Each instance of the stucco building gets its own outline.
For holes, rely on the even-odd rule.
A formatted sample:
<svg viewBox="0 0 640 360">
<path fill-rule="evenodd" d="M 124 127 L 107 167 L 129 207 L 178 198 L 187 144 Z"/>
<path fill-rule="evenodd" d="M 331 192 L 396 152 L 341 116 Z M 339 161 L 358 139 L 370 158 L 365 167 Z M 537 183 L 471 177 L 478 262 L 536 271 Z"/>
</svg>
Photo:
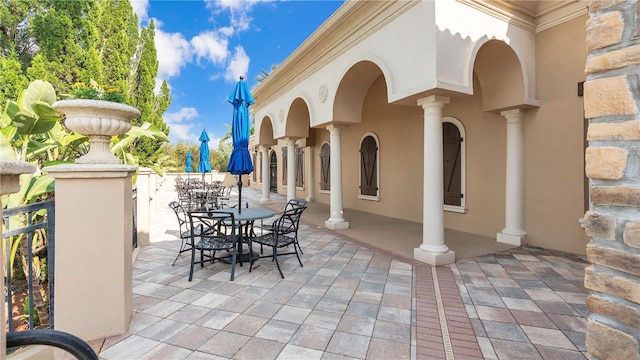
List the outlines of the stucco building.
<svg viewBox="0 0 640 360">
<path fill-rule="evenodd" d="M 444 228 L 485 236 L 514 245 L 525 244 L 584 254 L 588 241 L 581 220 L 590 206 L 587 180 L 584 170 L 586 134 L 582 86 L 585 79 L 587 3 L 580 1 L 511 1 L 441 0 L 433 1 L 347 1 L 252 92 L 254 96 L 255 135 L 252 144 L 256 166 L 256 181 L 251 186 L 262 189 L 263 200 L 268 202 L 270 190 L 331 205 L 325 226 L 332 229 L 349 228 L 349 219 L 343 216 L 344 207 L 423 224 L 423 242 L 414 252 L 415 259 L 437 266 L 455 261 L 455 254 L 447 247 Z"/>
</svg>

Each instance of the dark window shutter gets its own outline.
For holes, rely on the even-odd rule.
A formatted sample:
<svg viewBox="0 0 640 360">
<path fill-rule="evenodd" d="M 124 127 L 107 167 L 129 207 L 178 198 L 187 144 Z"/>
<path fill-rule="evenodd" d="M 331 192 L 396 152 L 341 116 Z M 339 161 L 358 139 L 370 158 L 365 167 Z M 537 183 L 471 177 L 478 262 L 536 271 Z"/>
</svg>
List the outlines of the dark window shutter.
<svg viewBox="0 0 640 360">
<path fill-rule="evenodd" d="M 283 185 L 287 185 L 287 175 L 288 171 L 287 166 L 288 166 L 287 155 L 287 148 L 286 146 L 282 148 L 282 167 L 283 171 L 282 176 L 282 183 Z"/>
<path fill-rule="evenodd" d="M 446 121 L 443 125 L 443 163 L 444 169 L 443 173 L 444 179 L 444 205 L 461 206 L 461 147 L 462 139 L 457 126 Z"/>
<path fill-rule="evenodd" d="M 361 159 L 361 170 L 360 174 L 361 178 L 360 191 L 361 195 L 366 195 L 377 196 L 378 187 L 377 186 L 378 179 L 377 178 L 377 144 L 375 140 L 372 136 L 367 136 L 362 142 L 360 151 Z"/>
<path fill-rule="evenodd" d="M 320 155 L 321 172 L 321 176 L 320 189 L 323 190 L 330 190 L 330 145 L 326 143 L 322 145 Z"/>
<path fill-rule="evenodd" d="M 304 148 L 300 147 L 296 145 L 295 150 L 295 155 L 296 177 L 296 186 L 299 187 L 303 187 L 304 185 Z"/>
<path fill-rule="evenodd" d="M 257 170 L 255 165 L 257 164 L 257 153 L 254 152 L 253 154 L 253 158 L 254 170 L 252 175 L 253 179 L 253 182 L 256 183 L 257 181 Z"/>
</svg>

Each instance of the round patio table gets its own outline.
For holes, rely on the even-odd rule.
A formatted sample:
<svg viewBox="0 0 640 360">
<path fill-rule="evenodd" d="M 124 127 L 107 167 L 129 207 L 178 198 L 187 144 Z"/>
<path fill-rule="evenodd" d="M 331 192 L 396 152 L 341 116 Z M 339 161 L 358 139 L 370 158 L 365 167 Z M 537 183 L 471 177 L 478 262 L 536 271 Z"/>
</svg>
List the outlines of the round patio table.
<svg viewBox="0 0 640 360">
<path fill-rule="evenodd" d="M 256 252 L 250 253 L 242 254 L 242 244 L 244 243 L 244 239 L 250 237 L 250 230 L 255 220 L 265 219 L 274 216 L 275 212 L 269 209 L 258 207 L 250 207 L 248 208 L 242 208 L 240 213 L 238 208 L 225 208 L 219 212 L 232 213 L 238 229 L 237 233 L 238 237 L 238 254 L 239 262 L 242 267 L 242 262 L 247 262 L 251 260 L 256 260 L 260 257 Z M 226 263 L 230 263 L 231 259 L 223 259 L 222 261 Z M 211 211 L 214 213 L 217 211 Z"/>
</svg>

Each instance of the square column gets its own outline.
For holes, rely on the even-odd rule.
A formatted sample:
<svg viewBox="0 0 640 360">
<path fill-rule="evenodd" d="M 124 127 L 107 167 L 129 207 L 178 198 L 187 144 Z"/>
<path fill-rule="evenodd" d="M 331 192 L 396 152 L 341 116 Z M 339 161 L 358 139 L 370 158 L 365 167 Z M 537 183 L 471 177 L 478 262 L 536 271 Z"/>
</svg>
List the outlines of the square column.
<svg viewBox="0 0 640 360">
<path fill-rule="evenodd" d="M 149 236 L 151 219 L 151 199 L 155 186 L 152 187 L 151 180 L 151 175 L 154 173 L 152 169 L 142 167 L 138 169 L 138 175 L 136 184 L 137 188 L 137 196 L 136 198 L 137 204 L 136 208 L 137 212 L 136 216 L 137 224 L 137 240 L 138 246 L 144 246 L 149 244 L 150 240 Z"/>
<path fill-rule="evenodd" d="M 66 164 L 44 168 L 55 179 L 56 207 L 56 240 L 55 269 L 56 329 L 72 333 L 85 340 L 91 340 L 126 333 L 132 314 L 132 177 L 136 170 L 135 166 L 116 164 Z"/>
</svg>

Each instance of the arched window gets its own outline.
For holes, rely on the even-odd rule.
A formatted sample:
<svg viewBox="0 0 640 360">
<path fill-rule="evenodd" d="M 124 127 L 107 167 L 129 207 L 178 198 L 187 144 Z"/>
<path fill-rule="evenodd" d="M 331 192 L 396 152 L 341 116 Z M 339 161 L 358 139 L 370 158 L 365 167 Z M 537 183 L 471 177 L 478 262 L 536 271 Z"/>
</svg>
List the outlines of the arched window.
<svg viewBox="0 0 640 360">
<path fill-rule="evenodd" d="M 321 169 L 320 188 L 321 191 L 330 191 L 330 146 L 328 143 L 324 143 L 321 147 L 320 156 L 320 167 Z"/>
<path fill-rule="evenodd" d="M 372 200 L 378 200 L 379 192 L 379 158 L 378 154 L 379 150 L 377 137 L 373 134 L 369 134 L 364 136 L 361 143 L 360 150 L 360 198 Z"/>
<path fill-rule="evenodd" d="M 288 184 L 287 185 L 288 175 L 287 177 L 288 169 L 287 148 L 287 146 L 284 146 L 281 148 L 282 152 L 282 185 L 287 186 Z"/>
<path fill-rule="evenodd" d="M 464 198 L 465 186 L 464 176 L 465 170 L 465 157 L 464 128 L 459 120 L 446 116 L 443 120 L 443 166 L 444 204 L 444 210 L 458 212 L 465 212 L 465 196 Z"/>
<path fill-rule="evenodd" d="M 304 187 L 304 148 L 299 146 L 296 143 L 294 152 L 295 160 L 295 167 L 296 171 L 295 180 L 295 186 L 299 188 Z"/>
</svg>

